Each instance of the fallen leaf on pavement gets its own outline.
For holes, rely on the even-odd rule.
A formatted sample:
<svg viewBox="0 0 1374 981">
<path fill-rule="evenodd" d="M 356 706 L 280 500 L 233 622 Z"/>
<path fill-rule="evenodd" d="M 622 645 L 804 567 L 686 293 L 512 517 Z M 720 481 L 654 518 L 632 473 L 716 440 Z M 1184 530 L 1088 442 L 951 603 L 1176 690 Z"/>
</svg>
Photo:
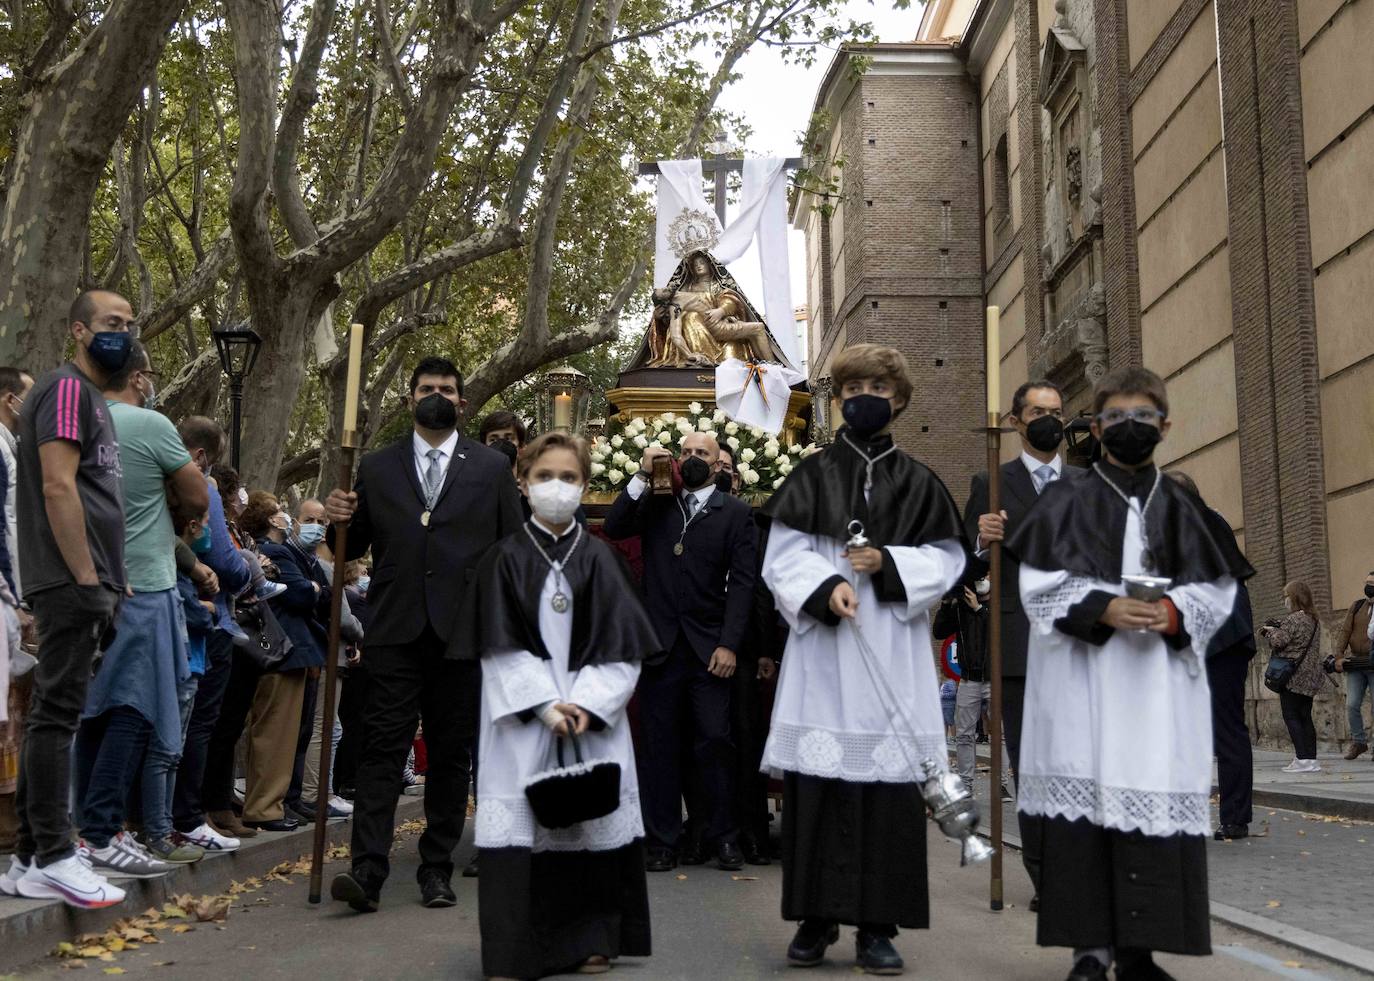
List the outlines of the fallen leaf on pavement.
<svg viewBox="0 0 1374 981">
<path fill-rule="evenodd" d="M 1282 905 L 1280 901 L 1276 900 L 1269 900 L 1266 904 L 1267 908 L 1278 908 Z"/>
<path fill-rule="evenodd" d="M 682 881 L 687 879 L 689 877 L 683 873 L 679 873 L 676 877 L 678 881 Z"/>
<path fill-rule="evenodd" d="M 191 931 L 195 928 L 189 924 L 179 924 L 172 928 L 175 934 L 183 934 Z"/>
<path fill-rule="evenodd" d="M 104 968 L 103 973 L 107 975 L 121 975 L 126 973 L 125 969 L 115 966 L 117 967 Z"/>
<path fill-rule="evenodd" d="M 731 877 L 733 881 L 758 881 L 758 877 L 745 875 L 732 875 Z"/>
</svg>

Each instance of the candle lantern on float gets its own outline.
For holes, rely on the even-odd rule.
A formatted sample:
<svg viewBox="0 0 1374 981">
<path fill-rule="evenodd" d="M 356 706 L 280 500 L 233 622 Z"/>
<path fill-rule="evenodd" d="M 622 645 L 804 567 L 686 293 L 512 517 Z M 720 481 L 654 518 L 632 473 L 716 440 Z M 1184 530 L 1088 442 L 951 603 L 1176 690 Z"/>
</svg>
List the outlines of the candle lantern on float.
<svg viewBox="0 0 1374 981">
<path fill-rule="evenodd" d="M 587 375 L 568 365 L 547 371 L 536 384 L 537 400 L 537 424 L 540 432 L 558 431 L 575 434 L 581 434 L 586 426 L 592 391 L 591 380 Z"/>
</svg>

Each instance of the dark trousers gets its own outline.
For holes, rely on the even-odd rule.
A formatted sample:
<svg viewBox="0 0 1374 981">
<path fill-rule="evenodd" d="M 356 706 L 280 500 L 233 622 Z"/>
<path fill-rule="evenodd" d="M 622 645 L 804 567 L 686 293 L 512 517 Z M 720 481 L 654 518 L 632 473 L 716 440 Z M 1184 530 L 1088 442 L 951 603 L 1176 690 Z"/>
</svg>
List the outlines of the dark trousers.
<svg viewBox="0 0 1374 981">
<path fill-rule="evenodd" d="M 356 786 L 357 769 L 366 736 L 365 721 L 366 700 L 370 681 L 365 663 L 360 663 L 346 669 L 341 686 L 338 714 L 342 732 L 336 752 L 331 782 L 336 790 L 348 789 L 351 793 Z"/>
<path fill-rule="evenodd" d="M 1003 737 L 1013 772 L 1017 777 L 1019 787 L 1019 760 L 1026 682 L 1023 676 L 1008 677 L 1004 675 L 1002 683 L 1002 703 Z M 1039 892 L 1041 861 L 1038 836 L 1026 834 L 1025 817 L 1018 812 L 1018 823 L 1023 843 L 1022 856 L 1023 864 L 1035 890 Z M 992 801 L 998 801 L 998 789 L 992 787 Z"/>
<path fill-rule="evenodd" d="M 220 630 L 213 630 L 207 639 L 207 668 L 197 690 L 173 790 L 173 824 L 176 830 L 186 833 L 194 830 L 205 821 L 205 810 L 202 800 L 202 790 L 205 780 L 212 736 L 217 724 L 231 672 L 233 644 L 229 635 Z M 232 747 L 230 753 L 230 781 L 232 785 Z"/>
<path fill-rule="evenodd" d="M 1254 650 L 1241 648 L 1233 651 L 1220 651 L 1206 661 L 1211 695 L 1214 750 L 1217 761 L 1220 796 L 1220 823 L 1224 825 L 1246 825 L 1252 820 L 1253 753 L 1245 716 L 1245 683 Z"/>
<path fill-rule="evenodd" d="M 234 803 L 233 793 L 235 749 L 243 730 L 263 672 L 245 655 L 231 652 L 231 660 L 223 690 L 221 705 L 207 748 L 202 787 L 202 806 L 207 813 L 231 811 Z"/>
<path fill-rule="evenodd" d="M 1315 759 L 1317 750 L 1315 729 L 1312 718 L 1314 697 L 1285 690 L 1279 693 L 1282 714 L 1295 750 L 1295 754 L 1298 759 L 1309 760 Z"/>
<path fill-rule="evenodd" d="M 33 856 L 41 867 L 65 859 L 74 853 L 69 808 L 72 742 L 85 701 L 92 662 L 102 636 L 113 621 L 118 601 L 117 594 L 102 586 L 80 586 L 72 584 L 27 595 L 35 617 L 38 634 L 38 664 L 32 671 L 33 689 L 20 760 L 16 802 L 19 825 L 16 853 L 23 858 Z"/>
<path fill-rule="evenodd" d="M 757 662 L 749 661 L 738 668 L 731 681 L 733 687 L 732 722 L 736 745 L 736 815 L 741 832 L 750 835 L 767 851 L 768 841 L 768 777 L 759 770 L 768 728 L 768 722 L 762 688 L 765 683 L 757 677 Z"/>
<path fill-rule="evenodd" d="M 285 804 L 299 811 L 301 802 L 306 756 L 313 733 L 314 719 L 321 680 L 320 676 L 313 677 L 307 676 L 301 713 L 301 719 L 296 746 L 290 785 L 285 800 Z M 328 788 L 319 788 L 319 797 L 327 807 L 330 794 Z M 305 805 L 313 811 L 318 801 L 306 801 Z M 332 740 L 332 733 L 321 736 Z M 325 670 L 321 666 L 320 673 Z"/>
<path fill-rule="evenodd" d="M 713 676 L 680 637 L 665 661 L 642 668 L 638 689 L 642 744 L 638 760 L 643 816 L 648 847 L 673 849 L 677 845 L 682 825 L 683 769 L 681 756 L 683 728 L 688 726 L 693 732 L 694 759 L 703 809 L 703 838 L 716 843 L 733 842 L 737 836 L 732 793 L 735 757 L 730 728 L 731 680 Z"/>
<path fill-rule="evenodd" d="M 99 716 L 82 721 L 76 737 L 75 797 L 81 837 L 93 848 L 104 848 L 124 827 L 129 791 L 139 774 L 152 732 L 152 725 L 141 713 L 128 706 L 118 706 Z"/>
<path fill-rule="evenodd" d="M 351 849 L 354 873 L 378 885 L 389 873 L 396 804 L 402 789 L 403 770 L 418 722 L 422 720 L 428 760 L 424 801 L 427 826 L 419 842 L 420 874 L 434 868 L 446 876 L 452 875 L 452 855 L 465 825 L 470 767 L 468 747 L 472 742 L 479 702 L 480 674 L 476 662 L 446 659 L 446 645 L 428 625 L 421 637 L 411 644 L 395 646 L 369 645 L 365 652 L 370 680 L 366 709 L 367 728 L 358 769 Z"/>
</svg>

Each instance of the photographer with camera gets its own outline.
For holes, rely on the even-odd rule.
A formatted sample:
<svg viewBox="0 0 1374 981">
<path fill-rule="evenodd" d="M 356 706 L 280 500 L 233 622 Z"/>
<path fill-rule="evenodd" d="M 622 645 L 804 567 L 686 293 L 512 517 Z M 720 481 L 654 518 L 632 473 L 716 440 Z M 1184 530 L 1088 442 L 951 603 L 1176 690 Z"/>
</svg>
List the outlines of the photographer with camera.
<svg viewBox="0 0 1374 981">
<path fill-rule="evenodd" d="M 1327 659 L 1331 664 L 1331 670 L 1345 675 L 1346 701 L 1351 740 L 1344 755 L 1345 760 L 1354 760 L 1369 749 L 1369 741 L 1362 715 L 1362 707 L 1366 692 L 1374 692 L 1374 666 L 1371 662 L 1371 643 L 1369 638 L 1371 603 L 1374 599 L 1374 570 L 1364 580 L 1364 594 L 1351 605 L 1344 619 L 1335 647 L 1336 653 Z"/>
</svg>

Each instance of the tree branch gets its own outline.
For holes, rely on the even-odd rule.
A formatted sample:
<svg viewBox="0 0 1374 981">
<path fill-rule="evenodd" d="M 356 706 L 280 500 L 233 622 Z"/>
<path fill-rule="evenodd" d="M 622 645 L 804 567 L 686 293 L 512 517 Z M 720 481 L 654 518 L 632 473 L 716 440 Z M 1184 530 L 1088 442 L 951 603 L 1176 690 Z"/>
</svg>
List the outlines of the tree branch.
<svg viewBox="0 0 1374 981">
<path fill-rule="evenodd" d="M 213 293 L 221 275 L 230 265 L 234 253 L 232 232 L 226 227 L 191 273 L 170 296 L 150 312 L 145 312 L 141 324 L 140 338 L 145 341 L 153 339 L 173 326 L 190 312 L 192 308 Z"/>
<path fill-rule="evenodd" d="M 597 42 L 585 50 L 579 60 L 586 61 L 602 51 L 611 47 L 658 34 L 673 27 L 698 19 L 723 9 L 737 5 L 738 0 L 718 0 L 718 2 L 647 28 Z"/>
<path fill-rule="evenodd" d="M 280 62 L 279 21 L 273 0 L 227 0 L 228 21 L 233 39 L 234 71 L 238 96 L 239 135 L 237 160 L 229 204 L 230 225 L 241 265 L 250 284 L 263 284 L 275 274 L 279 263 L 268 219 L 265 197 L 270 179 L 276 98 L 276 80 Z"/>
<path fill-rule="evenodd" d="M 32 58 L 21 70 L 21 95 L 39 83 L 40 79 L 57 61 L 69 31 L 77 19 L 72 0 L 49 0 L 48 5 L 52 14 L 49 26 Z"/>
<path fill-rule="evenodd" d="M 278 210 L 293 242 L 299 248 L 308 246 L 318 239 L 318 232 L 302 197 L 298 167 L 299 145 L 309 113 L 318 99 L 318 76 L 322 59 L 332 28 L 336 6 L 335 0 L 315 0 L 305 40 L 288 91 L 283 112 L 276 133 L 272 186 Z"/>
<path fill-rule="evenodd" d="M 391 30 L 390 17 L 386 0 L 375 0 L 375 18 L 378 34 L 378 47 L 389 77 L 404 115 L 410 115 L 413 106 L 411 95 L 399 59 L 399 53 L 395 48 Z"/>
</svg>

